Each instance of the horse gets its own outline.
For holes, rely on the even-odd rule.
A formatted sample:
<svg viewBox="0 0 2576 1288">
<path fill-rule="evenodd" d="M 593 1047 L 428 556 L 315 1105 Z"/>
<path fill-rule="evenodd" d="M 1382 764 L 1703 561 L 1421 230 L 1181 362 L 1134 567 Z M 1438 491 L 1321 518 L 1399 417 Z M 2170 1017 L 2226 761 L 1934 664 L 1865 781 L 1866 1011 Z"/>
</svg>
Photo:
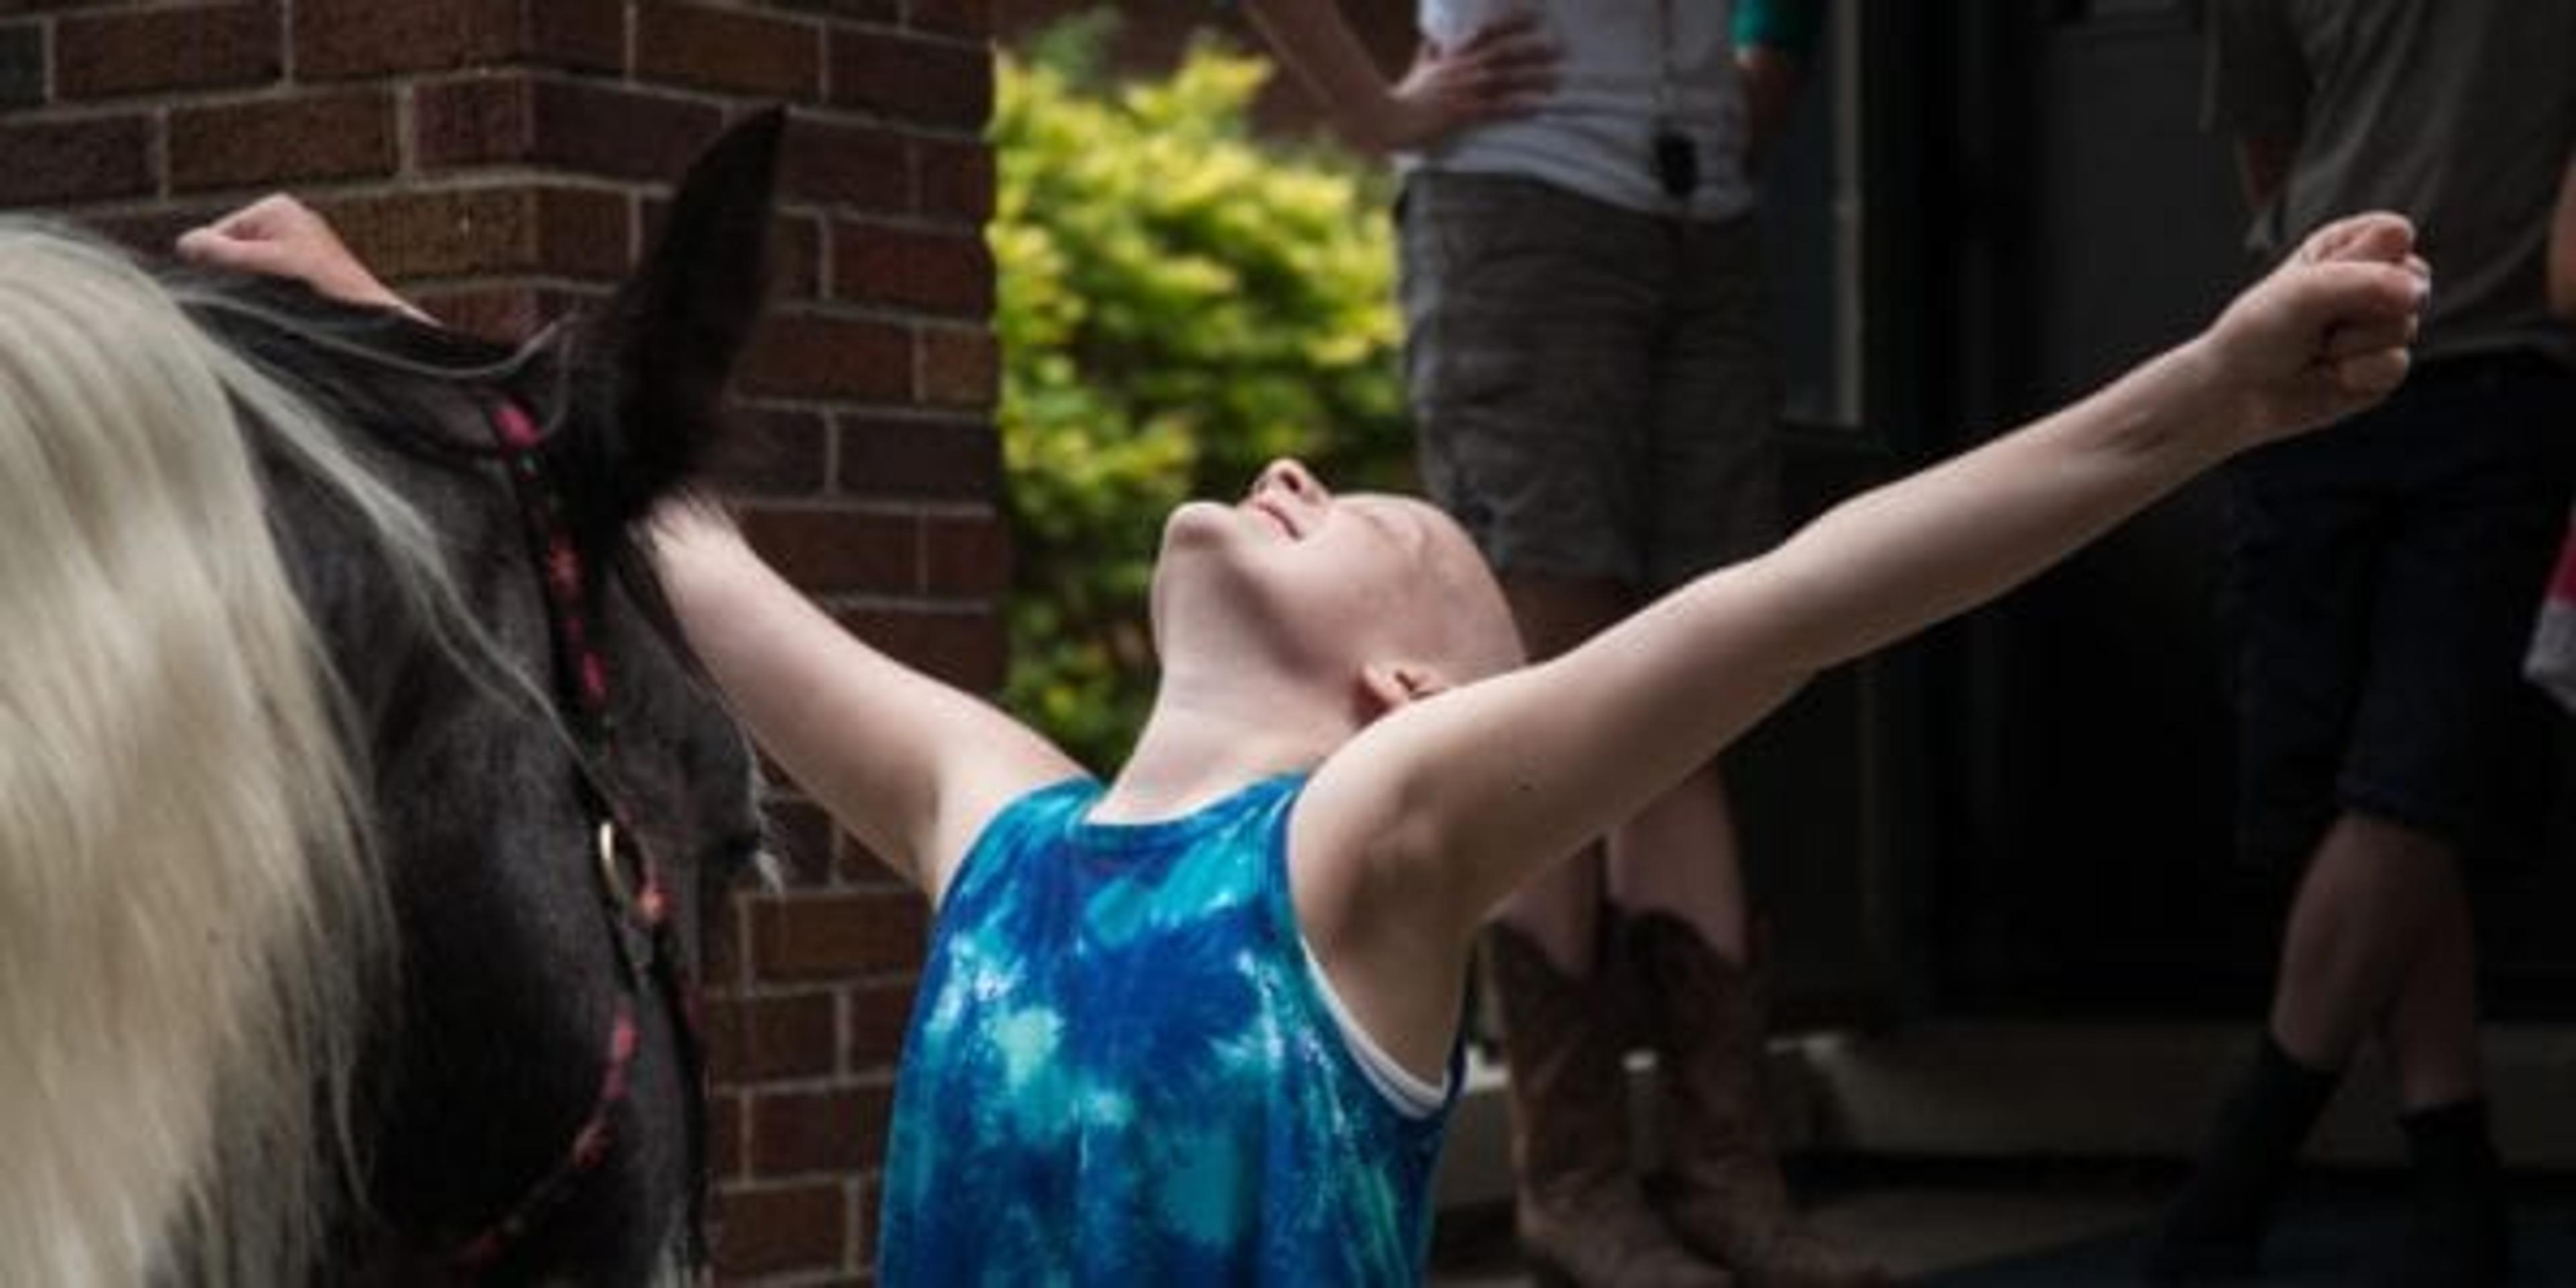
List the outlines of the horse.
<svg viewBox="0 0 2576 1288">
<path fill-rule="evenodd" d="M 0 227 L 0 1016 L 0 1284 L 632 1283 L 689 1277 L 704 1265 L 705 1063 L 692 1012 L 703 916 L 760 847 L 755 757 L 686 651 L 643 552 L 648 511 L 692 482 L 720 442 L 722 390 L 757 316 L 781 117 L 768 112 L 733 127 L 680 183 L 657 245 L 602 307 L 517 346 L 488 343 L 283 283 L 139 262 L 67 229 L 12 216 Z"/>
</svg>

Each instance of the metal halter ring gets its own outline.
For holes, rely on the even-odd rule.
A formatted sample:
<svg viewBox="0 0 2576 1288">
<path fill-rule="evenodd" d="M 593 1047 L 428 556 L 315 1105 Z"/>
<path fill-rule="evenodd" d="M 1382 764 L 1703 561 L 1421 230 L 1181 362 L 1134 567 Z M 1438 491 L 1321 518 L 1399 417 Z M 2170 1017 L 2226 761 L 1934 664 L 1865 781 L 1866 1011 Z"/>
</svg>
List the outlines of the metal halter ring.
<svg viewBox="0 0 2576 1288">
<path fill-rule="evenodd" d="M 619 860 L 616 824 L 613 820 L 603 819 L 597 826 L 597 853 L 599 866 L 604 884 L 619 906 L 630 909 L 634 906 L 635 894 L 633 887 Z"/>
</svg>

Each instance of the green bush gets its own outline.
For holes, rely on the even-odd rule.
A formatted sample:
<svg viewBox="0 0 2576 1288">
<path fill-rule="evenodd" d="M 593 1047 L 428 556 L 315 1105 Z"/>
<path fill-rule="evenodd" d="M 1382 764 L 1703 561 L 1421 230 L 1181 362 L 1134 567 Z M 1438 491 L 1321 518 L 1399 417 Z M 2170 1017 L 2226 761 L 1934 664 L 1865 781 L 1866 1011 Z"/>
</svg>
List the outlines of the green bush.
<svg viewBox="0 0 2576 1288">
<path fill-rule="evenodd" d="M 1311 461 L 1338 485 L 1386 486 L 1404 481 L 1411 454 L 1403 420 L 1385 181 L 1375 166 L 1329 150 L 1254 138 L 1246 114 L 1271 65 L 1203 43 L 1166 79 L 1107 82 L 1094 71 L 1099 21 L 1037 41 L 1029 59 L 1001 58 L 994 134 L 1000 181 L 991 238 L 999 276 L 997 328 L 1005 356 L 1001 425 L 1018 562 L 1009 624 L 1013 660 L 1004 701 L 1088 763 L 1107 768 L 1126 752 L 1150 700 L 1154 678 L 1145 613 L 1147 581 L 1163 515 L 1184 498 L 1236 494 L 1265 460 L 1289 453 Z"/>
</svg>

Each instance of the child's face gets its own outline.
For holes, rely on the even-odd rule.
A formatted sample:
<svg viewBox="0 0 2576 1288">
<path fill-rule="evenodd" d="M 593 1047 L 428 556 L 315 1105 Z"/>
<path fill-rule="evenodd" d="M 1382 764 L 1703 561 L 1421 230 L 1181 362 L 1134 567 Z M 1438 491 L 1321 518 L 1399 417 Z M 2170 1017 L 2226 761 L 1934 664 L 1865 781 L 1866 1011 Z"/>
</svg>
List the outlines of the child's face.
<svg viewBox="0 0 2576 1288">
<path fill-rule="evenodd" d="M 1188 650 L 1207 649 L 1214 658 L 1241 657 L 1245 649 L 1335 682 L 1369 662 L 1402 658 L 1482 672 L 1496 668 L 1496 642 L 1481 638 L 1497 621 L 1508 632 L 1508 617 L 1490 574 L 1462 532 L 1436 508 L 1413 498 L 1374 494 L 1335 495 L 1299 462 L 1282 459 L 1265 468 L 1237 503 L 1193 502 L 1176 509 L 1167 523 L 1154 583 L 1154 613 L 1166 667 L 1186 663 Z"/>
</svg>

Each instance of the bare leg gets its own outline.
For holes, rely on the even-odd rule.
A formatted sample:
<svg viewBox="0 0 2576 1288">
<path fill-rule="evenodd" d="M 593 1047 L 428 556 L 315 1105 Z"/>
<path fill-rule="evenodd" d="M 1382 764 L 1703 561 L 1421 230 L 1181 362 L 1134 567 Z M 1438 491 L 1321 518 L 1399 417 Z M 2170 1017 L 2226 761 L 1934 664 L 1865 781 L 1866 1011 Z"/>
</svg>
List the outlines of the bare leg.
<svg viewBox="0 0 2576 1288">
<path fill-rule="evenodd" d="M 2390 1046 L 2407 1106 L 2450 1105 L 2474 1096 L 2476 1081 L 2472 957 L 2466 901 L 2452 852 L 2436 838 L 2384 820 L 2348 813 L 2335 822 L 2313 852 L 2290 916 L 2263 1050 L 2221 1111 L 2194 1176 L 2170 1213 L 2148 1263 L 2149 1277 L 2162 1282 L 2254 1274 L 2270 1216 L 2306 1138 L 2360 1041 L 2376 1032 Z"/>
<path fill-rule="evenodd" d="M 1663 912 L 1685 921 L 1726 960 L 1741 965 L 1748 961 L 1749 918 L 1742 875 L 1740 847 L 1728 795 L 1713 759 L 1612 834 L 1607 845 L 1607 881 L 1611 901 L 1628 914 Z"/>
<path fill-rule="evenodd" d="M 2341 1069 L 2398 997 L 2443 919 L 2456 908 L 2465 933 L 2465 909 L 2455 862 L 2446 843 L 2401 825 L 2348 813 L 2334 824 L 2314 855 L 2290 917 L 2270 1020 L 2272 1033 L 2286 1052 L 2312 1068 Z"/>
<path fill-rule="evenodd" d="M 2415 962 L 2385 1014 L 2380 1036 L 2397 1074 L 2402 1108 L 2413 1111 L 2459 1102 L 2482 1094 L 2478 1050 L 2474 938 L 2468 901 L 2456 865 L 2445 863 L 2426 915 L 2430 924 Z"/>
<path fill-rule="evenodd" d="M 1725 1288 L 1733 1278 L 1680 1245 L 1643 1198 L 1630 1153 L 1620 976 L 1600 960 L 1604 922 L 1603 847 L 1597 842 L 1529 882 L 1503 904 L 1485 954 L 1510 1064 L 1516 1183 L 1515 1224 L 1524 1255 L 1549 1281 Z M 1532 658 L 1547 658 L 1575 646 L 1625 613 L 1631 601 L 1623 587 L 1604 581 L 1506 575 L 1503 587 Z"/>
<path fill-rule="evenodd" d="M 2413 1195 L 2407 1236 L 2396 1277 L 2401 1283 L 2496 1284 L 2507 1279 L 2511 1260 L 2510 1189 L 2492 1142 L 2478 1059 L 2474 938 L 2468 901 L 2456 865 L 2446 862 L 2431 897 L 2425 941 L 2384 1016 L 2378 1035 L 2397 1073 L 2403 1127 L 2411 1162 Z"/>
<path fill-rule="evenodd" d="M 1854 1288 L 1886 1282 L 1884 1269 L 1821 1239 L 1796 1213 L 1778 1164 L 1762 1081 L 1767 1033 L 1763 988 L 1749 960 L 1749 918 L 1733 813 L 1716 761 L 1711 760 L 1610 835 L 1606 847 L 1609 904 L 1623 920 L 1633 1005 L 1646 1017 L 1664 1103 L 1668 1222 L 1685 1244 L 1752 1284 L 1800 1285 L 1804 1288 Z"/>
</svg>

